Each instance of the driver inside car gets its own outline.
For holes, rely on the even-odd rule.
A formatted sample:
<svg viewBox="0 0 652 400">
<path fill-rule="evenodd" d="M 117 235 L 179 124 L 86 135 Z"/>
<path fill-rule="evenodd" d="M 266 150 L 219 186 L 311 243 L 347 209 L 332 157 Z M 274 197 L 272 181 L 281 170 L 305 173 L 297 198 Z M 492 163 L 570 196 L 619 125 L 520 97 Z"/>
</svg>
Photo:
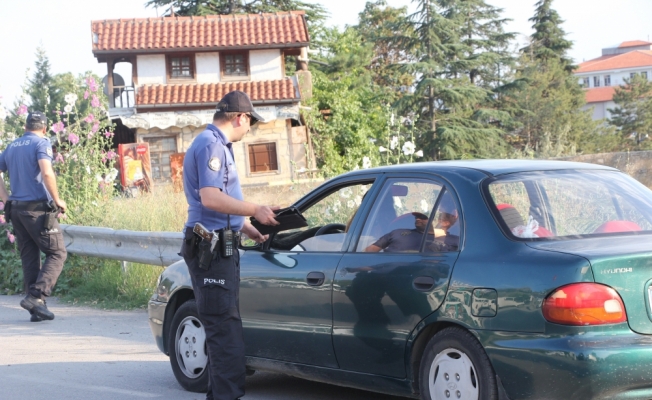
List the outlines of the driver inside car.
<svg viewBox="0 0 652 400">
<path fill-rule="evenodd" d="M 419 252 L 424 233 L 428 224 L 428 216 L 422 213 L 415 212 L 410 213 L 415 217 L 415 229 L 396 229 L 383 236 L 374 243 L 365 248 L 365 252 L 379 252 L 383 250 L 386 252 Z M 434 241 L 435 237 L 435 228 L 431 225 L 427 232 L 428 238 L 428 242 Z M 439 233 L 445 235 L 445 232 L 441 231 Z"/>
</svg>

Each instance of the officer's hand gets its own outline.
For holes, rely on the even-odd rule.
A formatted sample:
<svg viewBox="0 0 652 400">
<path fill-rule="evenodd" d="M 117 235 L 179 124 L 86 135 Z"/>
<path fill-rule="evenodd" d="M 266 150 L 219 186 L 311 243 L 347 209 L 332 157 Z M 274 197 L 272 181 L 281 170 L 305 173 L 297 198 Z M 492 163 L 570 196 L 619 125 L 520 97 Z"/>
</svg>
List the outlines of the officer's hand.
<svg viewBox="0 0 652 400">
<path fill-rule="evenodd" d="M 272 211 L 281 208 L 279 207 L 272 207 L 259 205 L 256 210 L 256 212 L 253 216 L 256 220 L 265 225 L 270 225 L 274 226 L 279 224 L 279 222 L 275 220 L 275 213 Z"/>
<path fill-rule="evenodd" d="M 243 227 L 242 230 L 243 233 L 252 240 L 253 240 L 257 243 L 262 243 L 268 240 L 269 236 L 270 235 L 263 235 L 254 227 L 250 223 L 246 222 Z"/>
<path fill-rule="evenodd" d="M 63 200 L 59 199 L 54 201 L 56 205 L 60 208 L 61 212 L 65 212 L 67 208 L 66 202 Z"/>
</svg>

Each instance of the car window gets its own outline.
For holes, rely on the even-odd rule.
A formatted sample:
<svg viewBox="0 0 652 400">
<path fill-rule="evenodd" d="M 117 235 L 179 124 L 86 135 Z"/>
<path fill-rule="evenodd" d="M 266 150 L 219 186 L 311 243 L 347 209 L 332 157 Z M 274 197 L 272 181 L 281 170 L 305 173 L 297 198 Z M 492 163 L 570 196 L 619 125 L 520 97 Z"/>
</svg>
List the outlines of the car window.
<svg viewBox="0 0 652 400">
<path fill-rule="evenodd" d="M 389 252 L 412 253 L 421 251 L 425 243 L 428 251 L 442 251 L 444 248 L 438 244 L 446 241 L 447 231 L 456 224 L 458 214 L 456 206 L 450 195 L 445 196 L 442 185 L 430 181 L 416 180 L 389 179 L 383 186 L 367 218 L 356 248 L 356 252 Z M 447 219 L 445 223 L 434 219 L 455 214 L 455 219 Z M 433 219 L 433 209 L 437 203 L 438 207 Z M 455 228 L 456 232 L 459 239 L 459 228 Z"/>
<path fill-rule="evenodd" d="M 494 204 L 494 211 L 505 228 L 515 237 L 532 239 L 588 236 L 601 234 L 628 233 L 652 230 L 652 192 L 625 174 L 608 171 L 558 171 L 549 172 L 513 174 L 495 181 L 488 185 L 490 195 Z"/>
<path fill-rule="evenodd" d="M 334 252 L 342 251 L 342 246 L 350 225 L 366 193 L 371 187 L 373 183 L 355 184 L 338 188 L 302 212 L 308 223 L 307 227 L 281 232 L 274 237 L 270 248 L 280 250 Z"/>
</svg>

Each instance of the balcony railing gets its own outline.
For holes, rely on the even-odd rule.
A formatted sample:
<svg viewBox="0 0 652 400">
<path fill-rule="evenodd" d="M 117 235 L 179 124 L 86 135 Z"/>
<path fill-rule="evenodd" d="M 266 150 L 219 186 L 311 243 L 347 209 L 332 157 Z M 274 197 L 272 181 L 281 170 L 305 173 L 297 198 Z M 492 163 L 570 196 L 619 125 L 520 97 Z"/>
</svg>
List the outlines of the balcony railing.
<svg viewBox="0 0 652 400">
<path fill-rule="evenodd" d="M 113 96 L 109 99 L 112 104 L 110 104 L 112 108 L 133 108 L 135 105 L 135 88 L 132 86 L 113 86 Z"/>
</svg>

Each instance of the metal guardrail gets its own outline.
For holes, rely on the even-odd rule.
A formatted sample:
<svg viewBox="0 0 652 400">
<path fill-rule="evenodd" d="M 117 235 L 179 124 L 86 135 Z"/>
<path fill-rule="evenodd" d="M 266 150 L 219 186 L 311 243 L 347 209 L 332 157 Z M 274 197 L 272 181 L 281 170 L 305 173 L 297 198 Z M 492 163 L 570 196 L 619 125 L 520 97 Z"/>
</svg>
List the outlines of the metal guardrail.
<svg viewBox="0 0 652 400">
<path fill-rule="evenodd" d="M 183 237 L 182 233 L 168 232 L 146 232 L 122 230 L 115 230 L 108 228 L 68 225 L 61 223 L 66 247 L 69 253 L 81 255 L 154 265 L 167 266 L 183 258 L 178 255 Z"/>
</svg>

